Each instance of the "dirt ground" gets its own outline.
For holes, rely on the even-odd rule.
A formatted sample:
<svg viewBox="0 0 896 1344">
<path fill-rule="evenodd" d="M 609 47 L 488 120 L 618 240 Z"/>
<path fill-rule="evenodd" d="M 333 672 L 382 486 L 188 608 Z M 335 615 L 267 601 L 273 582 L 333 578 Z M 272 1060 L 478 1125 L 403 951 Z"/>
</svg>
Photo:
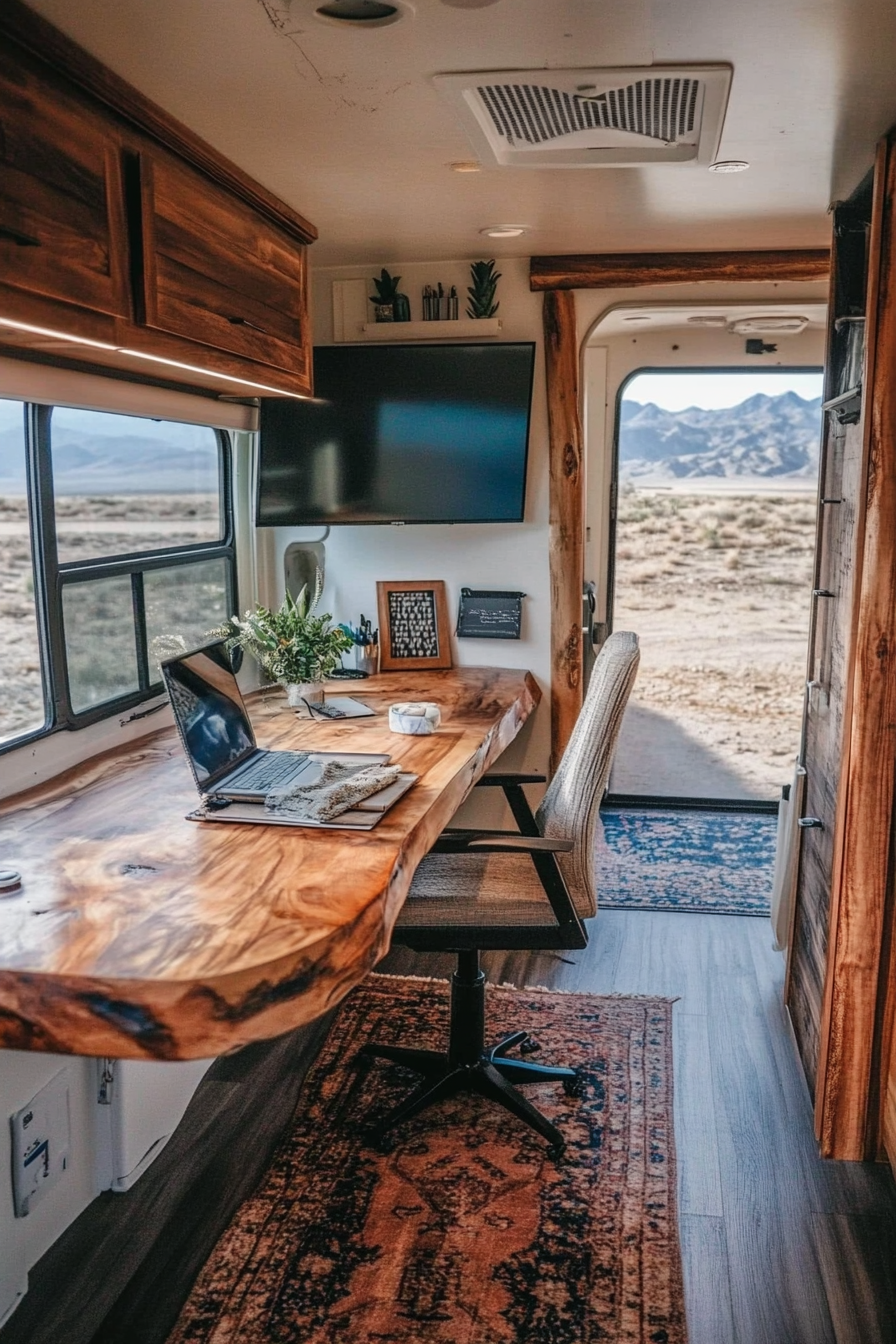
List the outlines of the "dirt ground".
<svg viewBox="0 0 896 1344">
<path fill-rule="evenodd" d="M 790 781 L 799 739 L 806 659 L 815 523 L 814 498 L 802 493 L 783 496 L 685 495 L 628 488 L 620 491 L 614 627 L 634 630 L 641 637 L 642 661 L 612 780 L 614 791 L 735 797 L 779 798 L 781 785 Z"/>
<path fill-rule="evenodd" d="M 218 535 L 218 500 L 210 496 L 142 496 L 61 498 L 56 501 L 60 561 L 64 562 L 208 541 Z M 26 501 L 19 497 L 0 497 L 0 741 L 38 728 L 45 722 Z M 114 638 L 122 622 L 97 588 L 97 601 L 88 609 L 79 610 L 78 628 L 71 633 L 73 661 L 85 667 L 81 680 L 97 679 L 100 699 L 105 680 L 114 694 L 120 652 Z M 192 619 L 187 594 L 180 605 L 186 620 Z"/>
<path fill-rule="evenodd" d="M 612 782 L 614 790 L 696 795 L 775 797 L 790 779 L 799 736 L 815 515 L 813 500 L 804 496 L 776 497 L 696 496 L 627 488 L 621 492 L 618 534 L 615 627 L 637 631 L 642 641 L 642 661 L 631 709 L 627 716 Z M 43 708 L 25 501 L 0 498 L 0 739 L 41 726 Z M 205 540 L 215 528 L 216 502 L 192 496 L 60 500 L 59 513 L 65 559 Z"/>
</svg>

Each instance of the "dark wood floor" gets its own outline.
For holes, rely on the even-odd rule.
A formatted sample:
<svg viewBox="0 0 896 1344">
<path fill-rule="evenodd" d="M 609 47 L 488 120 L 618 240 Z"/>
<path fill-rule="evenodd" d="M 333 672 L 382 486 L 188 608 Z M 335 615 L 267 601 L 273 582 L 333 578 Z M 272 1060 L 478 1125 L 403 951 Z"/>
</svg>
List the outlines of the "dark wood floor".
<svg viewBox="0 0 896 1344">
<path fill-rule="evenodd" d="M 676 1137 L 679 1163 L 680 1215 L 691 1344 L 893 1344 L 896 1339 L 896 1187 L 886 1166 L 823 1163 L 816 1155 L 809 1102 L 781 1002 L 782 956 L 772 950 L 769 923 L 754 918 L 617 911 L 603 912 L 592 926 L 590 948 L 573 954 L 490 954 L 485 963 L 491 980 L 594 992 L 663 994 L 675 998 Z M 0 1337 L 5 1344 L 162 1344 L 194 1276 L 234 1206 L 258 1181 L 281 1128 L 289 1119 L 303 1074 L 320 1038 L 318 1031 L 306 1030 L 218 1062 L 206 1077 L 173 1141 L 131 1193 L 100 1197 L 47 1254 L 30 1276 L 30 1291 Z M 393 973 L 448 974 L 451 958 L 396 949 L 379 968 Z"/>
</svg>

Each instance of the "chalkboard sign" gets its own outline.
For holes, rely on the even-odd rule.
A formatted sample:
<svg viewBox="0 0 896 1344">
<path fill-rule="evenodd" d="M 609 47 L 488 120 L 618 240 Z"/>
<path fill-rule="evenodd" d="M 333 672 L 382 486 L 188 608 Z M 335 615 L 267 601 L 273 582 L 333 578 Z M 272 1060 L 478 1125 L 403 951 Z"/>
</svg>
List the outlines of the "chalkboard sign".
<svg viewBox="0 0 896 1344">
<path fill-rule="evenodd" d="M 521 630 L 522 592 L 491 590 L 474 590 L 464 587 L 461 592 L 456 634 L 460 637 L 507 639 L 520 639 Z"/>
</svg>

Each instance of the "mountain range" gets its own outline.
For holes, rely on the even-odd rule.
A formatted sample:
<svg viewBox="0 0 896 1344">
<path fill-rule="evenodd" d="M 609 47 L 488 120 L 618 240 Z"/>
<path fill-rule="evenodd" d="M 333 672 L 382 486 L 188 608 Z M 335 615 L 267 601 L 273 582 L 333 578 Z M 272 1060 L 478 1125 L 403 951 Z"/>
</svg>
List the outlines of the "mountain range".
<svg viewBox="0 0 896 1344">
<path fill-rule="evenodd" d="M 55 491 L 60 495 L 84 495 L 142 493 L 160 494 L 205 492 L 216 493 L 218 486 L 217 448 L 210 430 L 201 431 L 207 438 L 207 444 L 196 443 L 198 436 L 193 427 L 176 426 L 166 435 L 149 430 L 144 434 L 102 434 L 95 430 L 53 429 L 53 462 Z M 24 458 L 21 428 L 0 429 L 0 494 L 20 495 L 25 492 Z"/>
<path fill-rule="evenodd" d="M 791 391 L 775 396 L 757 394 L 736 406 L 710 410 L 694 407 L 679 411 L 668 411 L 652 403 L 622 402 L 619 456 L 620 478 L 629 480 L 647 476 L 672 478 L 753 476 L 811 478 L 817 473 L 821 428 L 821 397 L 806 401 Z"/>
<path fill-rule="evenodd" d="M 711 410 L 694 407 L 672 412 L 652 404 L 622 401 L 619 462 L 621 479 L 753 476 L 811 478 L 817 472 L 822 399 L 804 400 L 792 391 L 775 396 L 758 394 L 733 407 Z M 217 490 L 217 455 L 210 436 L 200 447 L 192 427 L 179 426 L 156 435 L 147 424 L 145 434 L 102 434 L 93 429 L 56 429 L 53 436 L 54 478 L 58 494 L 182 493 Z M 25 486 L 21 429 L 0 429 L 0 493 L 23 494 Z"/>
</svg>

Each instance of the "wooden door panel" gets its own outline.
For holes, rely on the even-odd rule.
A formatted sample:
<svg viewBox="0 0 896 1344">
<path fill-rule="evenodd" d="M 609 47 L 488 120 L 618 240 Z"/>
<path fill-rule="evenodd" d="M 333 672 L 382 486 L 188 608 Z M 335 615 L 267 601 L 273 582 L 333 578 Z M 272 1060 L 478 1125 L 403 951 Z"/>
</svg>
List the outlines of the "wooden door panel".
<svg viewBox="0 0 896 1344">
<path fill-rule="evenodd" d="M 185 165 L 160 155 L 149 159 L 144 153 L 140 159 L 146 265 L 146 324 L 282 369 L 304 371 L 307 364 L 306 262 L 304 245 Z"/>
<path fill-rule="evenodd" d="M 118 140 L 114 128 L 74 97 L 40 79 L 30 67 L 8 56 L 0 56 L 0 268 L 7 282 L 15 287 L 116 316 L 127 316 L 130 306 L 127 279 L 127 250 Z"/>
<path fill-rule="evenodd" d="M 841 426 L 833 422 L 826 425 L 821 484 L 822 503 L 818 538 L 817 587 L 833 596 L 813 598 L 817 606 L 811 652 L 805 757 L 807 771 L 804 815 L 817 817 L 824 825 L 803 831 L 798 892 L 790 957 L 788 1003 L 803 1066 L 813 1094 L 818 1072 L 821 1024 L 831 911 L 831 882 L 845 720 L 849 699 L 848 686 L 857 543 L 857 505 L 862 486 L 862 426 Z"/>
</svg>

